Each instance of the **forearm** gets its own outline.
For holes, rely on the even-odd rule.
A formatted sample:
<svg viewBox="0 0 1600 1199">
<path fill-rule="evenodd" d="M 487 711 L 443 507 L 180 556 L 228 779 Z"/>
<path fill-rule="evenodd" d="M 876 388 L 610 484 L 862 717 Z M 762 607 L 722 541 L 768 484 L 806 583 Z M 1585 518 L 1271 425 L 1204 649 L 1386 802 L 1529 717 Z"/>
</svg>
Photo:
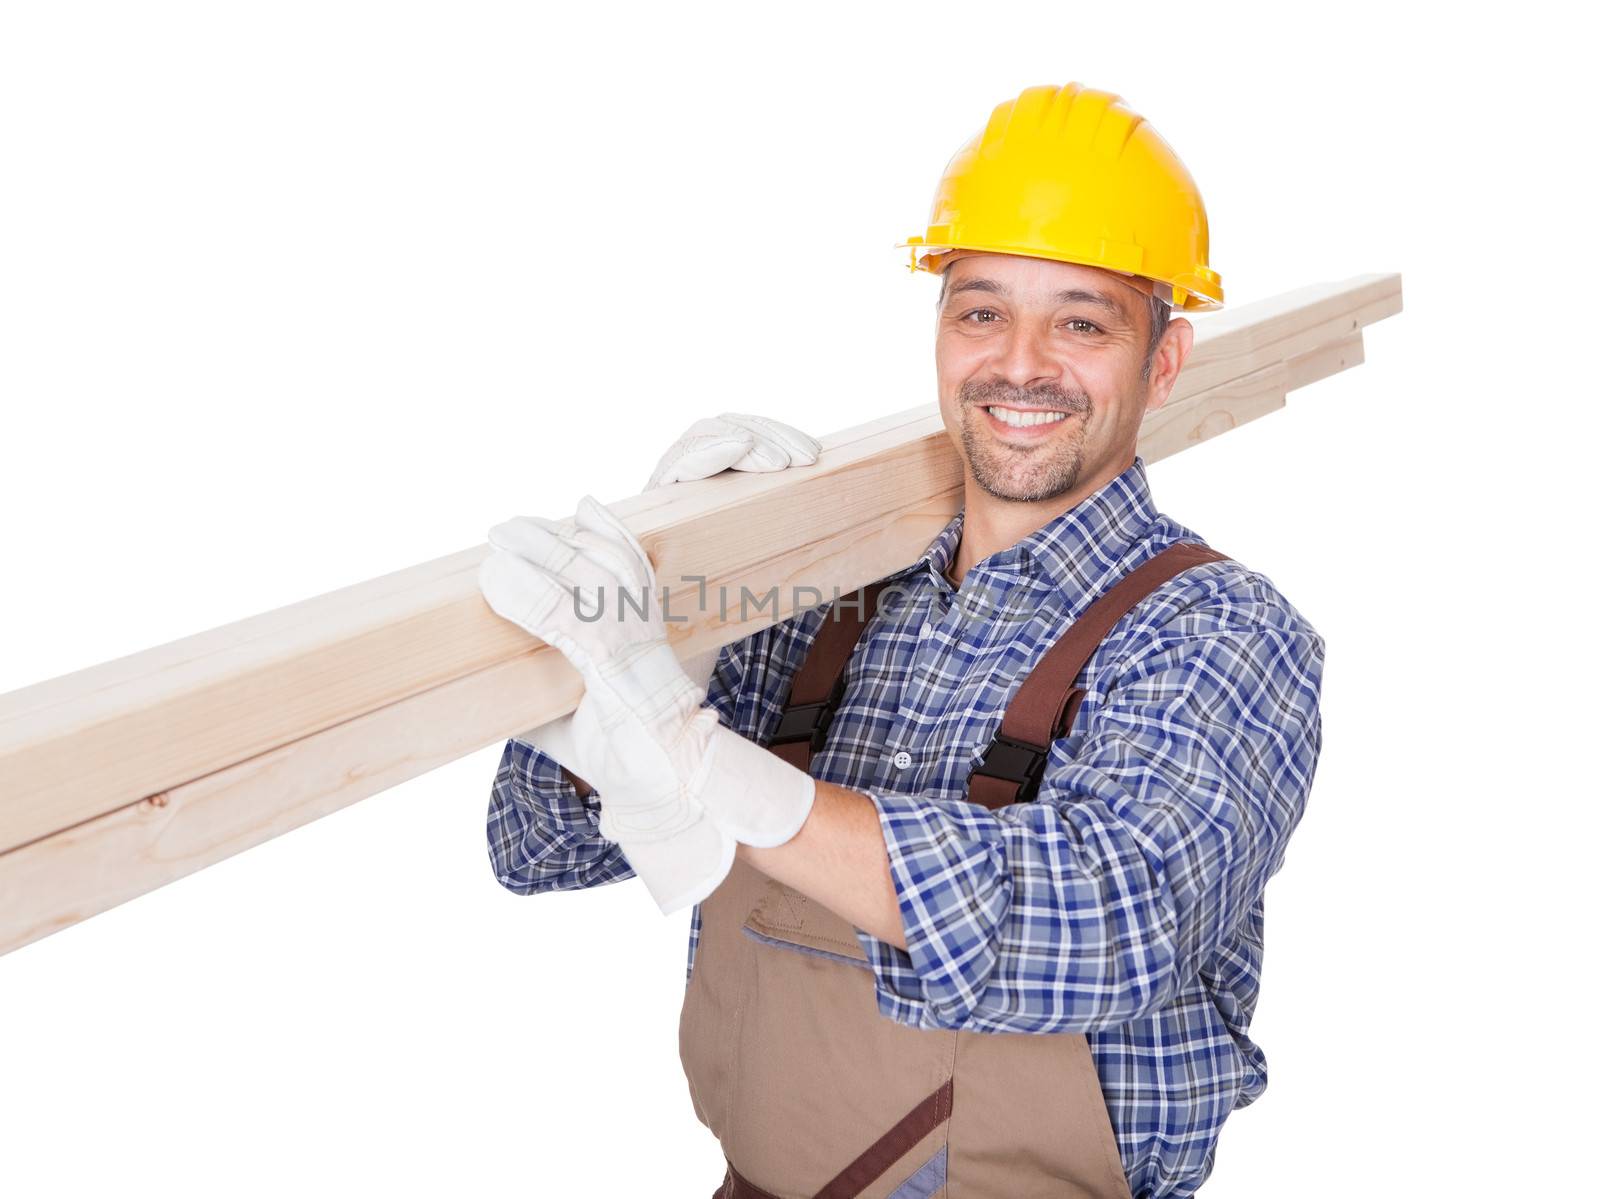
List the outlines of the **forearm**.
<svg viewBox="0 0 1600 1199">
<path fill-rule="evenodd" d="M 816 781 L 816 799 L 802 829 L 785 844 L 763 849 L 740 843 L 737 857 L 774 879 L 814 899 L 856 927 L 899 948 L 906 948 L 905 931 L 876 809 L 868 795 L 831 783 Z"/>
</svg>

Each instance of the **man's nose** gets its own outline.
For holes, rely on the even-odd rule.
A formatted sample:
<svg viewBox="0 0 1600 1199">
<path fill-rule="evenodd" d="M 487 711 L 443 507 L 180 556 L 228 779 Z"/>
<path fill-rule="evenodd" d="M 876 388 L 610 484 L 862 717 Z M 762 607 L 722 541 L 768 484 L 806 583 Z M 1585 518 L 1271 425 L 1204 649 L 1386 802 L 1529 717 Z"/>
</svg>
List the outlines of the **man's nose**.
<svg viewBox="0 0 1600 1199">
<path fill-rule="evenodd" d="M 1051 356 L 1047 330 L 1028 323 L 1018 322 L 1007 331 L 998 346 L 995 368 L 1000 377 L 1012 386 L 1027 389 L 1041 382 L 1057 380 L 1060 372 L 1059 366 Z"/>
</svg>

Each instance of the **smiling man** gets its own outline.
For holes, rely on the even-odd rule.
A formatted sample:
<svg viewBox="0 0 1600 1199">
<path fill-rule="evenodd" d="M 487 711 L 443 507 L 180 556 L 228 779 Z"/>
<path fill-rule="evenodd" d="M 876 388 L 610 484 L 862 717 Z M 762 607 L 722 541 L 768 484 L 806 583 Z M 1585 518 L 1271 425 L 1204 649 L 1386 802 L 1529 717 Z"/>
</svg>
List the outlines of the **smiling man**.
<svg viewBox="0 0 1600 1199">
<path fill-rule="evenodd" d="M 860 604 L 812 608 L 723 649 L 704 695 L 673 659 L 660 618 L 619 601 L 623 591 L 656 588 L 651 565 L 627 527 L 587 496 L 573 528 L 530 517 L 496 526 L 481 581 L 494 609 L 560 648 L 583 674 L 587 690 L 573 715 L 508 743 L 490 808 L 489 842 L 499 881 L 522 894 L 641 878 L 664 911 L 695 903 L 679 1045 L 693 1104 L 728 1158 L 719 1196 L 923 1199 L 934 1196 L 1188 1196 L 1206 1179 L 1225 1117 L 1263 1092 L 1266 1063 L 1248 1033 L 1260 978 L 1264 890 L 1302 813 L 1319 753 L 1323 640 L 1266 577 L 1221 554 L 1154 505 L 1136 440 L 1143 416 L 1167 400 L 1194 340 L 1185 312 L 1221 304 L 1198 191 L 1171 149 L 1114 95 L 1071 85 L 1030 89 L 1002 105 L 945 169 L 926 236 L 912 239 L 913 266 L 942 276 L 935 347 L 941 416 L 965 467 L 964 507 L 915 561 L 863 590 Z M 656 476 L 683 478 L 685 459 L 770 470 L 807 457 L 801 434 L 756 417 L 681 440 Z"/>
</svg>

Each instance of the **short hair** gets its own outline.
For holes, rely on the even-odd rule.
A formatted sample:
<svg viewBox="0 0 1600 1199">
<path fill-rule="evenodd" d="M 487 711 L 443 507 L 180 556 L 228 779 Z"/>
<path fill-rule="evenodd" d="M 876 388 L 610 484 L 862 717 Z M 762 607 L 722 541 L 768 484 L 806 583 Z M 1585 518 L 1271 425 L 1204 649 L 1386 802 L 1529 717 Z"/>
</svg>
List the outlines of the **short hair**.
<svg viewBox="0 0 1600 1199">
<path fill-rule="evenodd" d="M 1151 295 L 1149 299 L 1150 311 L 1150 333 L 1147 343 L 1146 355 L 1141 370 L 1141 378 L 1148 381 L 1153 363 L 1153 357 L 1168 327 L 1171 313 L 1171 305 L 1157 296 Z"/>
<path fill-rule="evenodd" d="M 1149 324 L 1150 330 L 1145 357 L 1141 370 L 1141 378 L 1148 380 L 1153 363 L 1154 354 L 1169 324 L 1171 311 L 1171 305 L 1154 294 L 1149 297 Z M 935 307 L 942 309 L 949 280 L 949 271 L 940 272 L 941 288 Z"/>
</svg>

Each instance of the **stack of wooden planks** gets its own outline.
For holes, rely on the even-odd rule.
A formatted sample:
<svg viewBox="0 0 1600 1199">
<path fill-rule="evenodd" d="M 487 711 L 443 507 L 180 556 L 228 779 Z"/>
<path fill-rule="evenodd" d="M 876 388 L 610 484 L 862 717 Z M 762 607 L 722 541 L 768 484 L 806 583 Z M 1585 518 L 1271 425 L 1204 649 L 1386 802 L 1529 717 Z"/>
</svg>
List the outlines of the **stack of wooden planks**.
<svg viewBox="0 0 1600 1199">
<path fill-rule="evenodd" d="M 0 952 L 9 951 L 375 793 L 570 711 L 581 694 L 581 681 L 559 653 L 494 615 L 477 591 L 476 570 L 489 547 L 481 546 L 0 696 Z M 961 505 L 962 467 L 931 403 L 825 437 L 819 462 L 770 474 L 731 473 L 666 487 L 608 505 L 637 533 L 671 594 L 673 646 L 685 657 L 715 648 L 890 572 L 918 555 Z M 1287 392 L 1362 362 L 1362 327 L 1401 311 L 1400 276 L 1383 273 L 1309 287 L 1197 320 L 1196 344 L 1168 403 L 1144 421 L 1138 451 L 1151 463 L 1283 406 Z M 739 595 L 776 596 L 766 607 L 701 605 L 700 595 Z"/>
</svg>

